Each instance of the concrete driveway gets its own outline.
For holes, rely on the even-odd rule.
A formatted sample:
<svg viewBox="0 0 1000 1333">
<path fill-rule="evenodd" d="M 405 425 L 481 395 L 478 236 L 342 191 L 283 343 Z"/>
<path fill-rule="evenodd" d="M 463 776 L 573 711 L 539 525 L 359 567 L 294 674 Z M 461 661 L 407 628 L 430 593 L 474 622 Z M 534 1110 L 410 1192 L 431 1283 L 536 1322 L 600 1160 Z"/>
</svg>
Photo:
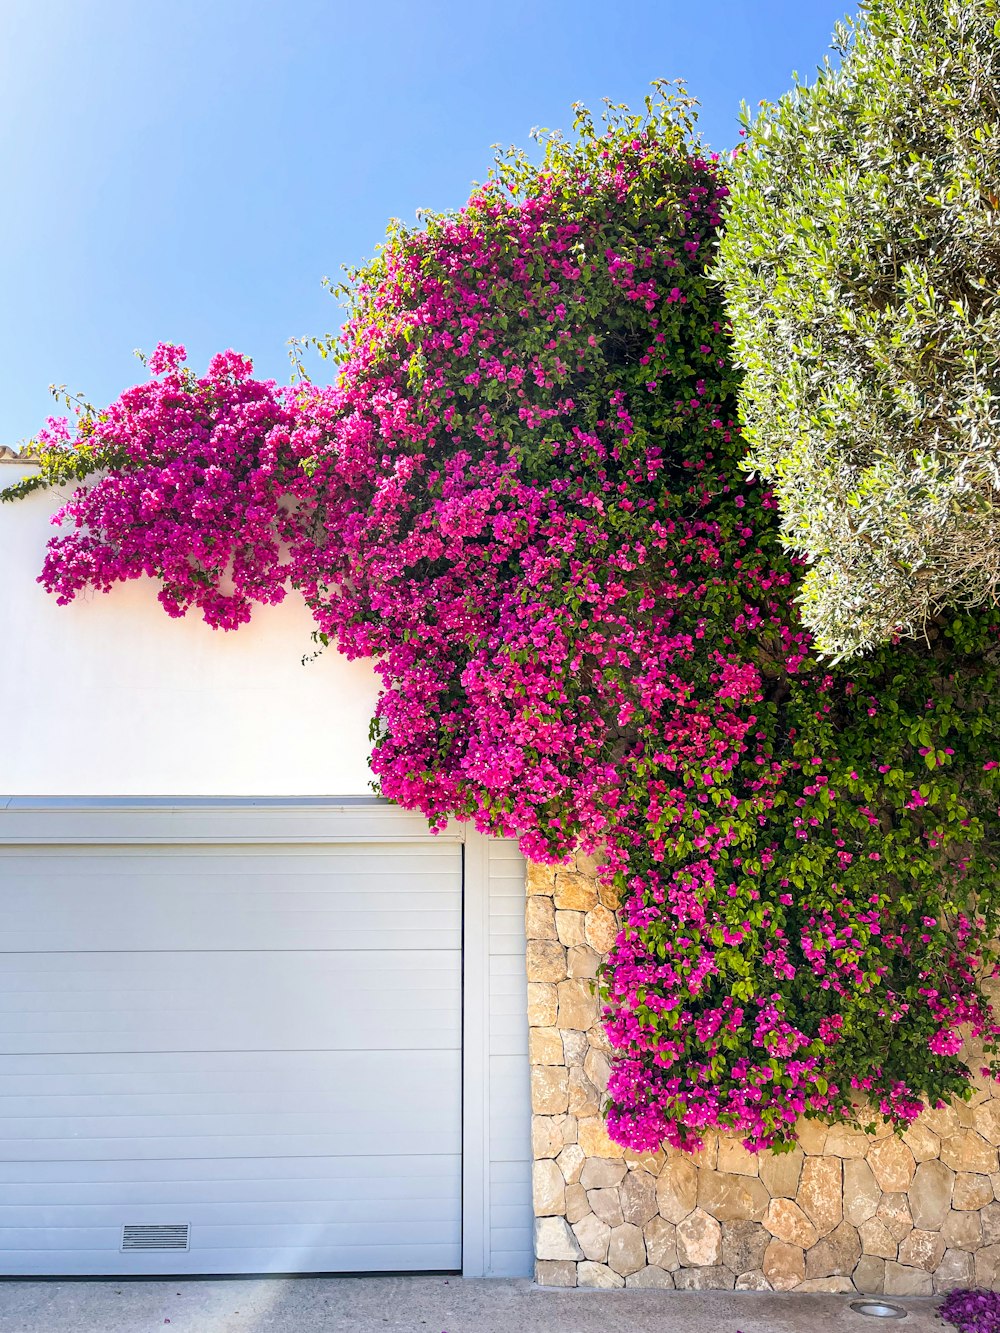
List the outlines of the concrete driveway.
<svg viewBox="0 0 1000 1333">
<path fill-rule="evenodd" d="M 370 1278 L 208 1279 L 203 1280 L 0 1282 L 0 1333 L 872 1333 L 879 1328 L 911 1333 L 944 1333 L 951 1328 L 937 1319 L 932 1300 L 893 1300 L 907 1309 L 907 1318 L 896 1321 L 864 1317 L 849 1310 L 850 1296 L 716 1292 L 540 1290 L 527 1280 L 479 1281 L 437 1277 L 380 1277 Z"/>
</svg>

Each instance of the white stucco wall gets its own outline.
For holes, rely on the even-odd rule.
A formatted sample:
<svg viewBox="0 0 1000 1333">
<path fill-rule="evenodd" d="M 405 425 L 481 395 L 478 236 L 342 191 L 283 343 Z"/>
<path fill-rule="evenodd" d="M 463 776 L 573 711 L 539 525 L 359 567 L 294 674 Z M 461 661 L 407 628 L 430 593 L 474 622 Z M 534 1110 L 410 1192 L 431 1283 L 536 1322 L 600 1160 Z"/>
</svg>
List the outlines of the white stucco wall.
<svg viewBox="0 0 1000 1333">
<path fill-rule="evenodd" d="M 0 795 L 368 795 L 367 731 L 378 687 L 369 663 L 349 663 L 332 649 L 304 667 L 300 659 L 312 650 L 310 616 L 293 595 L 280 607 L 259 609 L 252 623 L 236 632 L 213 631 L 194 615 L 173 621 L 158 607 L 152 582 L 134 583 L 60 607 L 36 584 L 59 495 L 48 490 L 0 509 Z M 8 463 L 0 467 L 0 488 L 29 473 Z"/>
</svg>

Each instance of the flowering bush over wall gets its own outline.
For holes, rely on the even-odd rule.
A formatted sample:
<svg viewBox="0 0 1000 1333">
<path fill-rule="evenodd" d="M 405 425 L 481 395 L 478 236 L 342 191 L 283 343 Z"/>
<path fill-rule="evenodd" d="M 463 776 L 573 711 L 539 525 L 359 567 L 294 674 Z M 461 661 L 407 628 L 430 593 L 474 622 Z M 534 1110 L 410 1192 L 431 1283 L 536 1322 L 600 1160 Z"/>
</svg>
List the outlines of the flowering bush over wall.
<svg viewBox="0 0 1000 1333">
<path fill-rule="evenodd" d="M 897 646 L 844 673 L 816 662 L 792 601 L 800 570 L 780 545 L 773 497 L 741 474 L 734 385 L 719 297 L 704 275 L 727 187 L 719 164 L 692 145 L 685 104 L 669 98 L 638 117 L 616 108 L 602 130 L 581 111 L 573 144 L 550 138 L 540 168 L 511 152 L 459 213 L 432 218 L 421 231 L 395 226 L 377 259 L 353 276 L 350 320 L 332 349 L 342 369 L 335 387 L 282 389 L 254 381 L 245 362 L 228 352 L 199 380 L 182 367 L 178 348 L 158 351 L 155 384 L 132 390 L 104 414 L 86 417 L 74 446 L 52 436 L 43 451 L 50 478 L 106 470 L 62 511 L 78 530 L 52 542 L 42 580 L 62 597 L 147 572 L 173 615 L 197 605 L 210 624 L 229 628 L 294 585 L 312 608 L 319 637 L 351 656 L 374 656 L 383 687 L 373 728 L 373 766 L 384 794 L 440 823 L 453 813 L 488 831 L 518 836 L 528 857 L 557 861 L 575 844 L 603 850 L 622 899 L 623 928 L 603 974 L 607 1029 L 617 1053 L 608 1109 L 611 1134 L 633 1147 L 692 1142 L 707 1127 L 735 1129 L 754 1147 L 789 1142 L 797 1115 L 849 1116 L 864 1098 L 901 1124 L 930 1099 L 967 1090 L 969 1072 L 957 1054 L 963 1033 L 978 1033 L 991 1054 L 997 1036 L 981 987 L 998 924 L 996 634 L 988 614 L 954 621 L 931 644 Z"/>
</svg>

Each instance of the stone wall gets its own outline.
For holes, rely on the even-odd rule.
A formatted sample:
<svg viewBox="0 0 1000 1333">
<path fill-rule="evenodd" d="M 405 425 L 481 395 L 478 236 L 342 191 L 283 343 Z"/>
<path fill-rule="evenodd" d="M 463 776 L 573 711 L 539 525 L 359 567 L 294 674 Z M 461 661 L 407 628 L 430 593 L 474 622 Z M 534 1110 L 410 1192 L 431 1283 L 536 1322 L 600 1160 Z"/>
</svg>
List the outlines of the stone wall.
<svg viewBox="0 0 1000 1333">
<path fill-rule="evenodd" d="M 972 1102 L 925 1113 L 901 1139 L 881 1126 L 874 1135 L 802 1121 L 796 1151 L 783 1155 L 748 1153 L 735 1138 L 712 1137 L 697 1156 L 670 1151 L 639 1156 L 610 1142 L 599 1109 L 609 1070 L 609 1052 L 590 985 L 617 932 L 616 902 L 595 883 L 593 863 L 581 857 L 572 868 L 528 867 L 526 907 L 529 1043 L 531 1069 L 534 1209 L 536 1216 L 536 1278 L 541 1284 L 567 1286 L 762 1289 L 919 1295 L 965 1286 L 1000 1287 L 1000 1099 L 981 1087 Z"/>
</svg>

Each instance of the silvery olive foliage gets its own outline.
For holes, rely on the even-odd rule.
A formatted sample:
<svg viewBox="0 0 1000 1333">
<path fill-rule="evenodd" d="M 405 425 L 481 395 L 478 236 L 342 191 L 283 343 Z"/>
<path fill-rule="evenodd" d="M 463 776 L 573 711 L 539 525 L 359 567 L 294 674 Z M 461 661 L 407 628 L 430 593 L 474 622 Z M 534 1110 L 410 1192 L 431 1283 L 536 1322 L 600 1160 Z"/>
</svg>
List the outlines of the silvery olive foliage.
<svg viewBox="0 0 1000 1333">
<path fill-rule="evenodd" d="M 931 635 L 943 609 L 992 603 L 997 597 L 1000 563 L 1000 13 L 997 0 L 867 0 L 856 23 L 839 25 L 834 40 L 839 57 L 744 125 L 745 142 L 737 154 L 717 272 L 724 282 L 738 365 L 745 369 L 740 399 L 750 466 L 777 489 L 785 541 L 810 561 L 801 596 L 804 619 L 821 651 L 837 657 L 862 652 L 896 635 Z"/>
</svg>

